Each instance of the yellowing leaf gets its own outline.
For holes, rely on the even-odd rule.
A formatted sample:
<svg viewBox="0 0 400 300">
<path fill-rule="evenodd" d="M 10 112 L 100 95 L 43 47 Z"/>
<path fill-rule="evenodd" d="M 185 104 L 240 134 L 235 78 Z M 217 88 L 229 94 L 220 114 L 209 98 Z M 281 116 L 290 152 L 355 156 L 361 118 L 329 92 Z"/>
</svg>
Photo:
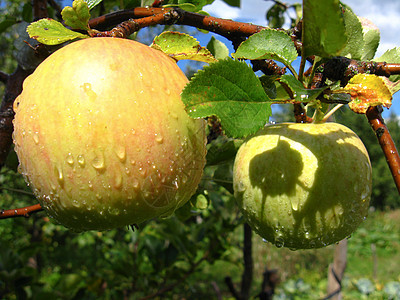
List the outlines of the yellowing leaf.
<svg viewBox="0 0 400 300">
<path fill-rule="evenodd" d="M 374 75 L 368 74 L 357 74 L 349 81 L 345 88 L 350 95 L 352 100 L 349 104 L 349 107 L 355 112 L 361 114 L 365 114 L 368 108 L 371 106 L 383 105 L 383 106 L 388 108 L 391 106 L 392 94 L 390 87 L 387 82 L 385 78 Z"/>
<path fill-rule="evenodd" d="M 164 52 L 164 53 L 178 61 L 186 59 L 193 60 L 210 63 L 217 61 L 208 49 L 200 46 L 199 42 L 193 37 L 187 34 L 176 32 L 164 32 L 156 37 L 153 42 L 151 46 L 153 48 Z"/>
</svg>

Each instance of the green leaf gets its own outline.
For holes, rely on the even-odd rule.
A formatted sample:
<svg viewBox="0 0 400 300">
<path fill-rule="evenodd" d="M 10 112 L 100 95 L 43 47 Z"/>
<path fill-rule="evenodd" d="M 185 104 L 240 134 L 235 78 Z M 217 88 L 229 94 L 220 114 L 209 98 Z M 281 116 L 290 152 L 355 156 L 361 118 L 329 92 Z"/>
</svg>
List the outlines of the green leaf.
<svg viewBox="0 0 400 300">
<path fill-rule="evenodd" d="M 236 52 L 232 56 L 238 59 L 272 59 L 284 63 L 285 65 L 289 65 L 297 58 L 298 54 L 296 49 L 290 37 L 284 32 L 272 29 L 265 29 L 251 36 L 245 41 L 241 43 Z"/>
<path fill-rule="evenodd" d="M 6 16 L 5 19 L 0 22 L 0 33 L 4 32 L 6 30 L 13 25 L 17 23 L 17 19 L 14 17 L 10 16 Z"/>
<path fill-rule="evenodd" d="M 278 2 L 279 3 L 276 3 L 267 11 L 266 18 L 268 22 L 268 26 L 272 28 L 281 28 L 283 25 L 285 21 L 284 13 L 286 12 L 286 6 L 285 6 Z"/>
<path fill-rule="evenodd" d="M 229 51 L 226 45 L 222 42 L 218 40 L 213 36 L 212 36 L 208 44 L 207 43 L 207 48 L 215 58 L 219 60 L 222 59 L 223 59 L 229 56 Z"/>
<path fill-rule="evenodd" d="M 66 25 L 69 26 L 74 29 L 89 30 L 88 23 L 88 22 L 90 18 L 90 13 L 88 5 L 84 0 L 74 0 L 72 5 L 74 5 L 71 7 L 67 6 L 63 9 L 61 13 L 62 17 L 65 22 Z"/>
<path fill-rule="evenodd" d="M 372 60 L 378 62 L 396 63 L 400 63 L 400 47 L 397 47 L 386 51 L 381 57 Z M 390 80 L 394 82 L 399 80 L 400 79 L 400 75 L 393 75 L 389 77 Z"/>
<path fill-rule="evenodd" d="M 290 90 L 292 94 L 293 95 L 290 95 L 293 100 L 300 102 L 309 102 L 315 100 L 327 87 L 312 89 L 306 89 L 301 82 L 297 80 L 294 76 L 290 75 L 283 75 L 279 80 L 280 83 L 286 85 Z M 286 99 L 276 99 L 279 100 L 288 100 Z"/>
<path fill-rule="evenodd" d="M 60 44 L 64 42 L 78 38 L 88 38 L 89 36 L 81 34 L 82 33 L 75 32 L 64 27 L 61 23 L 56 21 L 52 19 L 40 19 L 40 20 L 32 23 L 27 27 L 27 31 L 30 37 L 35 39 L 41 43 L 48 45 L 55 45 Z"/>
<path fill-rule="evenodd" d="M 206 159 L 207 165 L 215 165 L 230 161 L 234 159 L 239 148 L 244 141 L 236 139 L 229 138 L 225 136 L 220 136 L 207 145 L 207 152 Z"/>
<path fill-rule="evenodd" d="M 102 2 L 102 0 L 85 0 L 85 2 L 86 2 L 89 9 L 90 10 Z"/>
<path fill-rule="evenodd" d="M 182 93 L 182 99 L 186 107 L 186 110 L 191 117 L 198 118 L 215 115 L 220 119 L 222 127 L 228 136 L 235 137 L 243 137 L 253 133 L 265 125 L 271 115 L 270 99 L 266 94 L 259 79 L 245 62 L 241 62 L 227 58 L 212 64 L 197 73 L 185 88 Z"/>
<path fill-rule="evenodd" d="M 380 42 L 380 32 L 378 27 L 373 23 L 369 20 L 365 18 L 359 18 L 360 21 L 363 29 L 363 37 L 364 43 L 361 60 L 372 60 L 375 55 L 375 54 Z"/>
<path fill-rule="evenodd" d="M 346 31 L 339 0 L 327 0 L 323 1 L 319 0 L 303 0 L 303 50 L 306 57 L 313 55 L 316 55 L 322 57 L 327 57 L 339 55 L 340 51 L 345 47 L 347 40 Z"/>
<path fill-rule="evenodd" d="M 193 37 L 187 34 L 182 33 L 178 32 L 164 32 L 155 38 L 151 46 L 153 48 L 164 52 L 164 53 L 178 61 L 181 60 L 187 59 L 205 62 L 209 63 L 217 61 L 216 60 L 208 49 L 201 47 L 198 41 Z"/>
<path fill-rule="evenodd" d="M 341 52 L 339 56 L 345 56 L 352 59 L 360 60 L 362 56 L 363 50 L 364 41 L 363 30 L 361 23 L 358 17 L 348 8 L 344 7 L 343 11 L 344 23 L 345 21 L 346 34 L 349 38 L 345 47 Z"/>
<path fill-rule="evenodd" d="M 241 1 L 239 0 L 222 0 L 230 6 L 236 7 L 240 7 Z"/>
</svg>

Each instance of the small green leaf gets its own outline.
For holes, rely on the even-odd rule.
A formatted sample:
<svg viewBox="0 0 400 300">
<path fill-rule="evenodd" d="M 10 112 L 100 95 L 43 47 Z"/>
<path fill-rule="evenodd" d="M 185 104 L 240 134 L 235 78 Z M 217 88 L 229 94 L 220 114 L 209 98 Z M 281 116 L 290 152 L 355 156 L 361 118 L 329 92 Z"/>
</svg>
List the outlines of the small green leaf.
<svg viewBox="0 0 400 300">
<path fill-rule="evenodd" d="M 346 34 L 349 38 L 344 49 L 341 51 L 340 56 L 345 56 L 352 59 L 360 60 L 362 56 L 362 52 L 364 43 L 363 29 L 360 21 L 358 17 L 348 8 L 344 7 L 343 11 L 344 23 L 345 21 Z"/>
<path fill-rule="evenodd" d="M 27 31 L 30 37 L 35 39 L 41 43 L 48 45 L 55 45 L 60 44 L 64 42 L 78 38 L 88 38 L 89 36 L 81 34 L 82 33 L 75 32 L 64 27 L 61 23 L 56 21 L 52 19 L 40 19 L 40 20 L 32 23 L 27 27 Z"/>
<path fill-rule="evenodd" d="M 222 42 L 218 40 L 213 36 L 212 36 L 208 44 L 207 43 L 207 48 L 217 60 L 223 59 L 229 56 L 229 51 L 226 45 Z"/>
<path fill-rule="evenodd" d="M 313 55 L 316 55 L 322 57 L 327 57 L 339 55 L 340 51 L 345 47 L 347 40 L 346 31 L 339 0 L 303 0 L 303 50 L 306 57 Z"/>
<path fill-rule="evenodd" d="M 265 125 L 271 115 L 270 99 L 266 94 L 259 79 L 245 62 L 241 62 L 227 58 L 211 64 L 196 74 L 191 81 L 185 88 L 182 93 L 182 99 L 186 107 L 188 114 L 194 118 L 200 118 L 215 115 L 220 119 L 222 127 L 229 136 L 234 137 L 243 137 L 253 133 Z"/>
<path fill-rule="evenodd" d="M 245 41 L 241 43 L 236 52 L 232 56 L 238 59 L 272 59 L 284 63 L 285 65 L 289 65 L 297 58 L 298 54 L 296 49 L 290 37 L 284 32 L 272 29 L 265 29 L 251 36 Z"/>
<path fill-rule="evenodd" d="M 369 20 L 365 18 L 359 18 L 360 21 L 363 29 L 363 37 L 364 43 L 361 60 L 365 61 L 366 60 L 372 60 L 375 55 L 375 54 L 380 42 L 380 32 L 378 27 L 373 23 Z"/>
<path fill-rule="evenodd" d="M 88 5 L 84 0 L 74 0 L 72 6 L 72 7 L 67 6 L 63 9 L 61 13 L 62 17 L 65 22 L 66 25 L 69 26 L 74 29 L 89 30 L 88 23 L 88 22 L 90 18 L 90 13 Z"/>
<path fill-rule="evenodd" d="M 164 53 L 178 61 L 181 60 L 187 59 L 205 62 L 209 63 L 217 61 L 216 60 L 208 49 L 201 47 L 199 43 L 196 39 L 191 36 L 187 34 L 176 32 L 164 32 L 156 37 L 153 42 L 151 46 L 153 48 L 164 52 Z"/>
<path fill-rule="evenodd" d="M 196 198 L 193 203 L 194 207 L 200 210 L 203 210 L 207 208 L 209 204 L 209 201 L 204 194 L 198 194 Z"/>
<path fill-rule="evenodd" d="M 322 88 L 310 89 L 306 89 L 301 82 L 297 80 L 294 76 L 290 75 L 283 75 L 279 80 L 280 83 L 286 85 L 290 90 L 292 94 L 293 95 L 290 95 L 293 100 L 300 102 L 309 102 L 315 100 L 327 87 Z M 286 99 L 276 99 L 279 100 L 288 100 Z"/>
<path fill-rule="evenodd" d="M 102 0 L 85 0 L 85 2 L 86 2 L 89 9 L 90 10 L 102 2 Z"/>
</svg>

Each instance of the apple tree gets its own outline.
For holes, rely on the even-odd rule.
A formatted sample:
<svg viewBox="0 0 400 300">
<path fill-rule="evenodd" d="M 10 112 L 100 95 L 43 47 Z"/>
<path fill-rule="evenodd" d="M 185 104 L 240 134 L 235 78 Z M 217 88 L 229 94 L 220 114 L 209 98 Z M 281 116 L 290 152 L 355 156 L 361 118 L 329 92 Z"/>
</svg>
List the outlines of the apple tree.
<svg viewBox="0 0 400 300">
<path fill-rule="evenodd" d="M 243 256 L 242 276 L 225 275 L 226 290 L 237 299 L 247 299 L 256 295 L 262 299 L 271 299 L 275 285 L 266 271 L 260 288 L 253 287 L 252 231 L 277 246 L 298 249 L 323 247 L 346 239 L 366 217 L 372 192 L 372 171 L 369 155 L 360 138 L 351 129 L 333 122 L 335 112 L 345 105 L 368 120 L 385 157 L 398 190 L 400 186 L 400 159 L 391 135 L 381 115 L 382 107 L 390 108 L 393 94 L 398 91 L 399 51 L 396 47 L 378 58 L 374 57 L 379 41 L 379 32 L 338 1 L 303 0 L 302 5 L 287 6 L 277 1 L 267 13 L 268 27 L 215 18 L 201 9 L 214 1 L 125 1 L 77 0 L 62 9 L 56 1 L 37 1 L 30 3 L 7 3 L 8 15 L 0 22 L 0 29 L 9 41 L 15 40 L 15 61 L 6 60 L 5 71 L 15 66 L 14 72 L 0 74 L 5 87 L 1 110 L 0 164 L 3 168 L 2 184 L 8 182 L 8 193 L 24 190 L 22 199 L 7 198 L 10 209 L 3 209 L 0 214 L 6 225 L 1 235 L 12 240 L 12 226 L 24 220 L 31 236 L 13 247 L 25 250 L 21 255 L 4 245 L 0 248 L 2 255 L 1 297 L 134 298 L 179 297 L 190 294 L 209 296 L 209 286 L 221 298 L 221 280 L 206 281 L 199 275 L 217 260 L 228 259 L 239 241 Z M 235 52 L 213 36 L 204 47 L 189 33 L 187 27 L 212 32 L 230 41 Z M 273 123 L 273 105 L 291 106 L 296 123 Z M 183 60 L 198 61 L 205 64 L 189 81 L 175 63 Z M 150 46 L 140 43 L 140 33 L 155 26 L 163 28 L 153 38 Z M 281 29 L 286 9 L 293 9 L 296 15 L 289 30 Z M 33 194 L 13 170 L 16 166 Z M 225 1 L 228 5 L 239 6 L 241 1 Z M 20 12 L 21 18 L 10 17 L 13 10 Z M 19 200 L 34 204 L 19 206 Z M 243 232 L 243 238 L 234 238 L 237 232 Z M 239 289 L 233 281 L 242 281 Z M 48 267 L 57 260 L 57 267 Z M 30 217 L 28 221 L 15 217 Z"/>
</svg>

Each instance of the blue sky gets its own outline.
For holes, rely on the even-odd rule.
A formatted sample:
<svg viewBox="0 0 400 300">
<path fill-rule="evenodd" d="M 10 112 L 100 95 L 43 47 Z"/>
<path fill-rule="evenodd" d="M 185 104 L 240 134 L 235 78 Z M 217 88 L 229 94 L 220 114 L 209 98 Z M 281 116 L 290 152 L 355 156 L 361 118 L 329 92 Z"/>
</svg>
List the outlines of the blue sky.
<svg viewBox="0 0 400 300">
<path fill-rule="evenodd" d="M 400 0 L 342 0 L 342 2 L 350 6 L 356 15 L 367 18 L 371 21 L 380 29 L 381 41 L 377 51 L 376 57 L 378 57 L 388 50 L 400 45 L 400 37 L 399 33 L 400 23 Z M 214 16 L 224 18 L 253 23 L 259 25 L 266 26 L 265 14 L 269 7 L 273 4 L 272 1 L 258 0 L 242 0 L 240 9 L 231 7 L 227 5 L 221 0 L 216 0 L 213 4 L 205 7 L 205 10 Z M 400 92 L 395 94 L 390 110 L 385 109 L 383 116 L 386 117 L 393 111 L 398 115 L 400 114 Z M 301 2 L 293 0 L 283 0 L 283 2 L 290 4 Z"/>
</svg>

